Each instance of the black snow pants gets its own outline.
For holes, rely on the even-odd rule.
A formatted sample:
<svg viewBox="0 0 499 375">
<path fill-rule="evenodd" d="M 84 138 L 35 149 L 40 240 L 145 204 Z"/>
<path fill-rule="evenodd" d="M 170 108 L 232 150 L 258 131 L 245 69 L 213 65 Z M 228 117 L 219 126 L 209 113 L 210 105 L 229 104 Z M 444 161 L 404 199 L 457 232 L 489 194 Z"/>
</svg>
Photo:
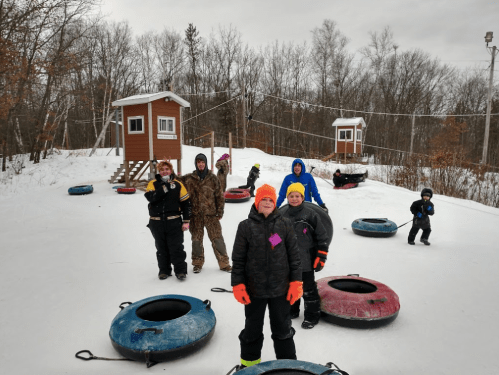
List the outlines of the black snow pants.
<svg viewBox="0 0 499 375">
<path fill-rule="evenodd" d="M 290 308 L 290 304 L 286 299 L 286 295 L 273 298 L 259 298 L 251 297 L 251 303 L 245 306 L 245 327 L 241 332 L 239 336 L 241 351 L 241 359 L 245 361 L 255 361 L 261 358 L 261 352 L 263 345 L 263 329 L 265 313 L 268 304 L 271 330 L 275 353 L 277 359 L 296 359 L 296 351 L 293 337 L 296 331 L 291 327 Z"/>
<path fill-rule="evenodd" d="M 250 189 L 250 194 L 253 198 L 254 197 L 255 185 L 254 186 L 256 179 L 252 179 L 248 178 L 247 180 L 247 184 L 245 185 L 240 186 L 237 188 L 244 189 Z"/>
<path fill-rule="evenodd" d="M 408 240 L 409 242 L 413 242 L 415 239 L 418 232 L 420 228 L 416 226 L 415 227 L 414 224 L 409 233 Z M 431 228 L 424 228 L 426 229 L 422 229 L 422 232 L 421 239 L 425 239 L 428 240 L 431 232 Z"/>
<path fill-rule="evenodd" d="M 186 253 L 183 246 L 184 236 L 182 229 L 182 221 L 180 217 L 172 220 L 150 220 L 148 226 L 155 240 L 156 253 L 159 271 L 159 274 L 164 273 L 168 275 L 172 274 L 172 264 L 175 274 L 187 273 Z"/>
<path fill-rule="evenodd" d="M 302 272 L 303 288 L 304 292 L 303 297 L 305 307 L 304 308 L 304 320 L 317 324 L 320 318 L 320 299 L 317 286 L 315 279 L 314 271 Z M 301 299 L 298 299 L 291 307 L 291 312 L 299 315 L 300 307 L 300 303 Z"/>
</svg>

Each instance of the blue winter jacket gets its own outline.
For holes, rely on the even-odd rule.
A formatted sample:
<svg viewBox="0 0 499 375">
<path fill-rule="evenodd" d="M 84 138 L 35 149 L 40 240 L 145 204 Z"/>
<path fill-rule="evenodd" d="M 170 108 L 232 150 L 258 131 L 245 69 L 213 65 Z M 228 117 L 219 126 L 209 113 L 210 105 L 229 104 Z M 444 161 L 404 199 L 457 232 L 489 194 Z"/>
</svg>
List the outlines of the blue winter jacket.
<svg viewBox="0 0 499 375">
<path fill-rule="evenodd" d="M 286 176 L 282 183 L 276 205 L 277 209 L 283 203 L 286 198 L 287 189 L 292 183 L 296 183 L 298 182 L 304 185 L 305 189 L 305 201 L 312 202 L 312 196 L 319 205 L 323 205 L 323 202 L 318 191 L 315 181 L 313 177 L 310 173 L 306 173 L 306 169 L 304 164 L 301 159 L 295 159 L 292 164 L 291 169 L 291 174 Z M 300 163 L 302 167 L 301 175 L 297 176 L 294 173 L 293 168 L 296 163 Z"/>
</svg>

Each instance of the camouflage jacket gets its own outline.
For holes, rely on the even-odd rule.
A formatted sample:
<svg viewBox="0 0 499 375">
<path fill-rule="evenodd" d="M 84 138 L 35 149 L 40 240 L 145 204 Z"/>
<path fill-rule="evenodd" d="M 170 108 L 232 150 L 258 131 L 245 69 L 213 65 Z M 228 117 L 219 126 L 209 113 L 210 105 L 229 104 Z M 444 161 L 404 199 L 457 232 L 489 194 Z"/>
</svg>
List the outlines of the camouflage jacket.
<svg viewBox="0 0 499 375">
<path fill-rule="evenodd" d="M 185 175 L 180 178 L 187 190 L 191 201 L 192 215 L 196 216 L 197 215 L 216 216 L 222 219 L 224 212 L 224 208 L 225 202 L 219 179 L 209 170 L 205 177 L 202 181 L 196 170 L 193 173 Z"/>
</svg>

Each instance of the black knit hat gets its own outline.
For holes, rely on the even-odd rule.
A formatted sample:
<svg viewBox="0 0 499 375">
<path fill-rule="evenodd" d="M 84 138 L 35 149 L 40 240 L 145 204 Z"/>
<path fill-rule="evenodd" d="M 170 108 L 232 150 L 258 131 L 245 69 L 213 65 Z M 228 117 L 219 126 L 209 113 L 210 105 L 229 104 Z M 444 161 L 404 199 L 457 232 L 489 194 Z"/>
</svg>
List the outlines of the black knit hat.
<svg viewBox="0 0 499 375">
<path fill-rule="evenodd" d="M 338 169 L 334 172 L 337 173 L 341 173 L 340 170 L 341 169 Z"/>
</svg>

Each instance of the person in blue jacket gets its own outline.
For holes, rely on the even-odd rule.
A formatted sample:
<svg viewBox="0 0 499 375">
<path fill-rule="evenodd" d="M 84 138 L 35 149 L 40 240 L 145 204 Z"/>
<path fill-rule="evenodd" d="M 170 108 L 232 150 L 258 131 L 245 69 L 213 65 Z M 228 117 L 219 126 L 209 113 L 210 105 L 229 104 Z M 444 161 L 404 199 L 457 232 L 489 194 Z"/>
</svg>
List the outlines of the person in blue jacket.
<svg viewBox="0 0 499 375">
<path fill-rule="evenodd" d="M 305 188 L 305 193 L 304 200 L 312 203 L 312 196 L 317 203 L 317 204 L 327 212 L 328 211 L 325 204 L 323 202 L 318 191 L 317 186 L 313 177 L 310 173 L 307 173 L 305 165 L 301 159 L 295 159 L 292 164 L 292 173 L 286 176 L 284 179 L 280 189 L 278 198 L 276 203 L 276 207 L 279 208 L 285 199 L 288 187 L 292 184 L 298 182 L 302 184 Z"/>
</svg>

